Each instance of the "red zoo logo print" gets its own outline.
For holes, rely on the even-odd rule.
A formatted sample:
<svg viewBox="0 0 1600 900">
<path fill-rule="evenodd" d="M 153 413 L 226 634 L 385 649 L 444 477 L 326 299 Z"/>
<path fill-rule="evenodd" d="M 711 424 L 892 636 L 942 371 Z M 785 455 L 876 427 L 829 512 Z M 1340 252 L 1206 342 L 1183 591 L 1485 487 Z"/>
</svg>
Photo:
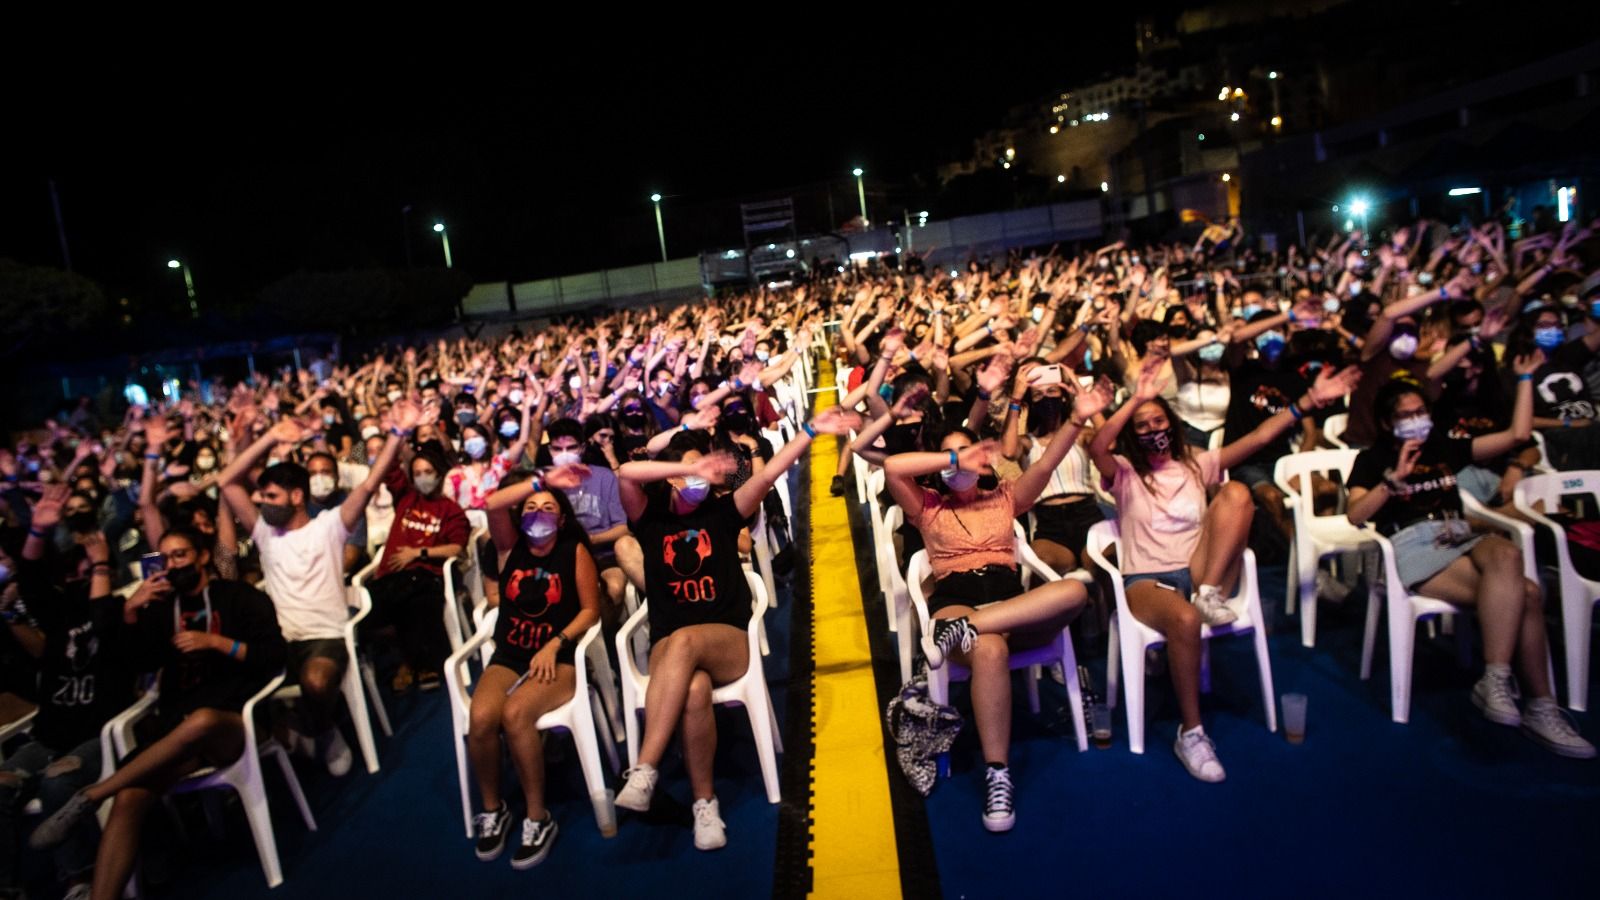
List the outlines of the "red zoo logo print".
<svg viewBox="0 0 1600 900">
<path fill-rule="evenodd" d="M 559 573 L 550 572 L 537 567 L 531 570 L 520 569 L 513 572 L 508 581 L 505 598 L 517 604 L 527 615 L 537 617 L 560 602 L 562 591 L 561 577 Z M 523 603 L 522 596 L 525 586 L 531 591 L 537 590 L 542 580 L 544 603 L 543 608 L 535 610 L 530 603 Z"/>
<path fill-rule="evenodd" d="M 709 533 L 702 529 L 689 529 L 668 536 L 663 539 L 663 560 L 668 568 L 680 576 L 692 576 L 699 572 L 703 563 L 710 558 L 712 551 L 711 539 Z"/>
</svg>

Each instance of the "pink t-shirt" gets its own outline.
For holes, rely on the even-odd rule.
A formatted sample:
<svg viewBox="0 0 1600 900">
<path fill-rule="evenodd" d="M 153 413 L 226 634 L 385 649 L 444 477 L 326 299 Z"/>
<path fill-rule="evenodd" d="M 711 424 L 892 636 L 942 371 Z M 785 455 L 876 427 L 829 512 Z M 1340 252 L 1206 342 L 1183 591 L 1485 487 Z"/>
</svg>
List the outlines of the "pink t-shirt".
<svg viewBox="0 0 1600 900">
<path fill-rule="evenodd" d="M 1207 504 L 1206 487 L 1220 481 L 1218 453 L 1210 450 L 1194 454 L 1200 478 L 1190 466 L 1170 460 L 1150 473 L 1148 486 L 1125 456 L 1115 455 L 1116 470 L 1106 477 L 1107 488 L 1116 500 L 1121 538 L 1119 566 L 1124 575 L 1168 572 L 1187 568 L 1200 535 L 1200 526 Z"/>
<path fill-rule="evenodd" d="M 480 469 L 471 465 L 459 465 L 447 472 L 443 494 L 453 500 L 463 509 L 483 510 L 488 496 L 495 492 L 510 467 L 510 460 L 504 455 L 495 455 Z"/>
<path fill-rule="evenodd" d="M 992 565 L 1015 566 L 1014 503 L 1011 483 L 1002 479 L 995 491 L 978 491 L 970 502 L 961 503 L 953 496 L 924 489 L 922 511 L 911 520 L 923 537 L 932 571 L 937 579 L 956 572 L 969 571 Z"/>
</svg>

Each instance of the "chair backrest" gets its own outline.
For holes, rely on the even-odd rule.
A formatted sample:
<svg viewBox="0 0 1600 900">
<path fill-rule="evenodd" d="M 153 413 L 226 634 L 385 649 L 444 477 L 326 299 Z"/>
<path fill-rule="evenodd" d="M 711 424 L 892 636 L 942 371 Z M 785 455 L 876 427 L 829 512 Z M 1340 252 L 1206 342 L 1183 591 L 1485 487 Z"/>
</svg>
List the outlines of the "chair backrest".
<svg viewBox="0 0 1600 900">
<path fill-rule="evenodd" d="M 1225 428 L 1219 427 L 1211 432 L 1208 441 L 1208 450 L 1213 451 L 1218 451 L 1225 446 Z M 1221 471 L 1221 482 L 1226 483 L 1229 479 L 1229 475 L 1226 469 Z"/>
<path fill-rule="evenodd" d="M 1092 560 L 1110 577 L 1120 590 L 1121 578 L 1119 567 L 1108 559 L 1107 552 L 1117 548 L 1120 542 L 1118 521 L 1108 519 L 1095 524 L 1090 529 L 1087 536 L 1086 551 Z"/>
<path fill-rule="evenodd" d="M 1279 457 L 1275 464 L 1273 478 L 1276 485 L 1287 497 L 1299 515 L 1302 508 L 1305 516 L 1312 517 L 1316 515 L 1313 504 L 1302 503 L 1303 496 L 1307 491 L 1308 482 L 1312 475 L 1321 474 L 1332 480 L 1334 475 L 1338 475 L 1337 481 L 1342 491 L 1346 485 L 1358 451 L 1349 449 L 1317 450 L 1289 454 Z M 1340 504 L 1329 515 L 1341 515 Z M 1301 488 L 1296 490 L 1293 485 L 1298 478 Z"/>
<path fill-rule="evenodd" d="M 1339 413 L 1328 417 L 1323 424 L 1322 429 L 1323 438 L 1328 442 L 1336 447 L 1343 449 L 1348 447 L 1342 437 L 1348 425 L 1348 413 Z"/>
<path fill-rule="evenodd" d="M 1562 498 L 1578 495 L 1586 495 L 1594 506 L 1591 516 L 1600 512 L 1600 470 L 1572 470 L 1528 476 L 1519 481 L 1515 489 L 1514 504 L 1519 507 L 1530 507 L 1542 503 L 1544 514 L 1557 513 Z"/>
</svg>

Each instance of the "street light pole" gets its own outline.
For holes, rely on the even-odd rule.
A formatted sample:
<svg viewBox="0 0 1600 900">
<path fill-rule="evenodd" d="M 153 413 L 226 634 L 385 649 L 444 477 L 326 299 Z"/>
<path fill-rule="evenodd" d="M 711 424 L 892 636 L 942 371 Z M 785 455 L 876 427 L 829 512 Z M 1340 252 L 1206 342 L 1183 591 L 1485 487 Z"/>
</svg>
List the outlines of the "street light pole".
<svg viewBox="0 0 1600 900">
<path fill-rule="evenodd" d="M 663 263 L 667 262 L 668 258 L 664 234 L 664 230 L 661 207 L 662 194 L 657 193 L 653 193 L 650 198 L 654 205 L 655 218 L 657 226 L 661 255 Z"/>
<path fill-rule="evenodd" d="M 445 264 L 447 268 L 453 268 L 450 246 L 447 233 L 443 223 L 434 223 L 433 230 L 441 236 Z"/>
<path fill-rule="evenodd" d="M 180 269 L 184 279 L 192 319 L 199 316 L 192 274 L 186 263 L 176 259 L 170 259 L 167 266 L 172 269 Z"/>
<path fill-rule="evenodd" d="M 859 167 L 853 168 L 853 174 L 856 178 L 858 187 L 858 196 L 860 207 L 860 211 L 864 226 L 870 224 L 868 217 L 864 192 L 863 169 Z"/>
</svg>

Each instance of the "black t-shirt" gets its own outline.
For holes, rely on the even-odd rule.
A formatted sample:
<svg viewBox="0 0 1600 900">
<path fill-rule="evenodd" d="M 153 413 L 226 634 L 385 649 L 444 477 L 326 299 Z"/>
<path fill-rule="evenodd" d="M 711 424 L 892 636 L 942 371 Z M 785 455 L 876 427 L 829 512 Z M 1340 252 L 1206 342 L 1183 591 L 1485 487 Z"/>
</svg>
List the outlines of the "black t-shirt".
<svg viewBox="0 0 1600 900">
<path fill-rule="evenodd" d="M 212 579 L 202 596 L 181 598 L 175 618 L 174 599 L 156 600 L 138 610 L 138 628 L 143 649 L 141 669 L 161 669 L 159 709 L 163 720 L 173 725 L 188 713 L 204 707 L 237 713 L 258 689 L 284 668 L 286 648 L 271 599 L 262 591 L 241 582 Z M 188 653 L 179 652 L 172 641 L 180 625 L 185 630 L 205 631 L 235 640 L 246 646 L 244 660 L 231 659 L 225 652 L 205 650 Z"/>
<path fill-rule="evenodd" d="M 1224 442 L 1231 443 L 1240 439 L 1300 398 L 1307 389 L 1307 382 L 1297 371 L 1284 367 L 1272 370 L 1257 360 L 1246 360 L 1230 374 L 1230 399 L 1224 425 Z M 1240 464 L 1272 467 L 1279 458 L 1292 450 L 1291 442 L 1299 439 L 1299 428 L 1290 428 L 1280 438 Z M 1326 410 L 1318 414 L 1326 416 Z"/>
<path fill-rule="evenodd" d="M 43 563 L 19 559 L 19 585 L 28 597 L 28 610 L 45 636 L 45 648 L 39 661 L 38 684 L 39 713 L 30 727 L 34 738 L 57 752 L 66 752 L 95 737 L 104 723 L 133 702 L 133 679 L 122 638 L 122 599 L 114 595 L 90 601 L 86 582 L 61 590 L 50 585 Z"/>
<path fill-rule="evenodd" d="M 500 603 L 495 633 L 495 653 L 492 661 L 520 672 L 526 671 L 534 655 L 572 623 L 581 608 L 576 575 L 577 553 L 588 553 L 577 540 L 558 540 L 547 556 L 537 556 L 531 551 L 525 538 L 519 535 L 508 555 L 499 577 Z M 567 649 L 575 643 L 562 647 L 562 655 L 571 661 Z"/>
<path fill-rule="evenodd" d="M 639 519 L 628 524 L 643 550 L 652 642 L 658 641 L 678 628 L 693 624 L 720 623 L 745 628 L 751 615 L 751 597 L 739 557 L 737 539 L 743 522 L 732 495 L 709 496 L 686 516 L 671 510 L 671 491 L 664 482 L 649 489 L 647 505 Z"/>
<path fill-rule="evenodd" d="M 1455 474 L 1473 462 L 1471 439 L 1451 437 L 1436 427 L 1424 444 L 1417 462 L 1405 481 L 1408 489 L 1403 493 L 1392 493 L 1372 520 L 1381 533 L 1388 535 L 1413 522 L 1432 516 L 1463 513 Z M 1348 484 L 1350 488 L 1373 488 L 1384 482 L 1384 472 L 1398 464 L 1398 446 L 1388 442 L 1383 445 L 1361 451 L 1354 462 Z"/>
<path fill-rule="evenodd" d="M 1549 354 L 1547 362 L 1534 373 L 1534 399 L 1536 416 L 1546 418 L 1596 419 L 1600 417 L 1583 378 L 1583 369 L 1595 356 L 1580 338 L 1563 343 Z"/>
</svg>

